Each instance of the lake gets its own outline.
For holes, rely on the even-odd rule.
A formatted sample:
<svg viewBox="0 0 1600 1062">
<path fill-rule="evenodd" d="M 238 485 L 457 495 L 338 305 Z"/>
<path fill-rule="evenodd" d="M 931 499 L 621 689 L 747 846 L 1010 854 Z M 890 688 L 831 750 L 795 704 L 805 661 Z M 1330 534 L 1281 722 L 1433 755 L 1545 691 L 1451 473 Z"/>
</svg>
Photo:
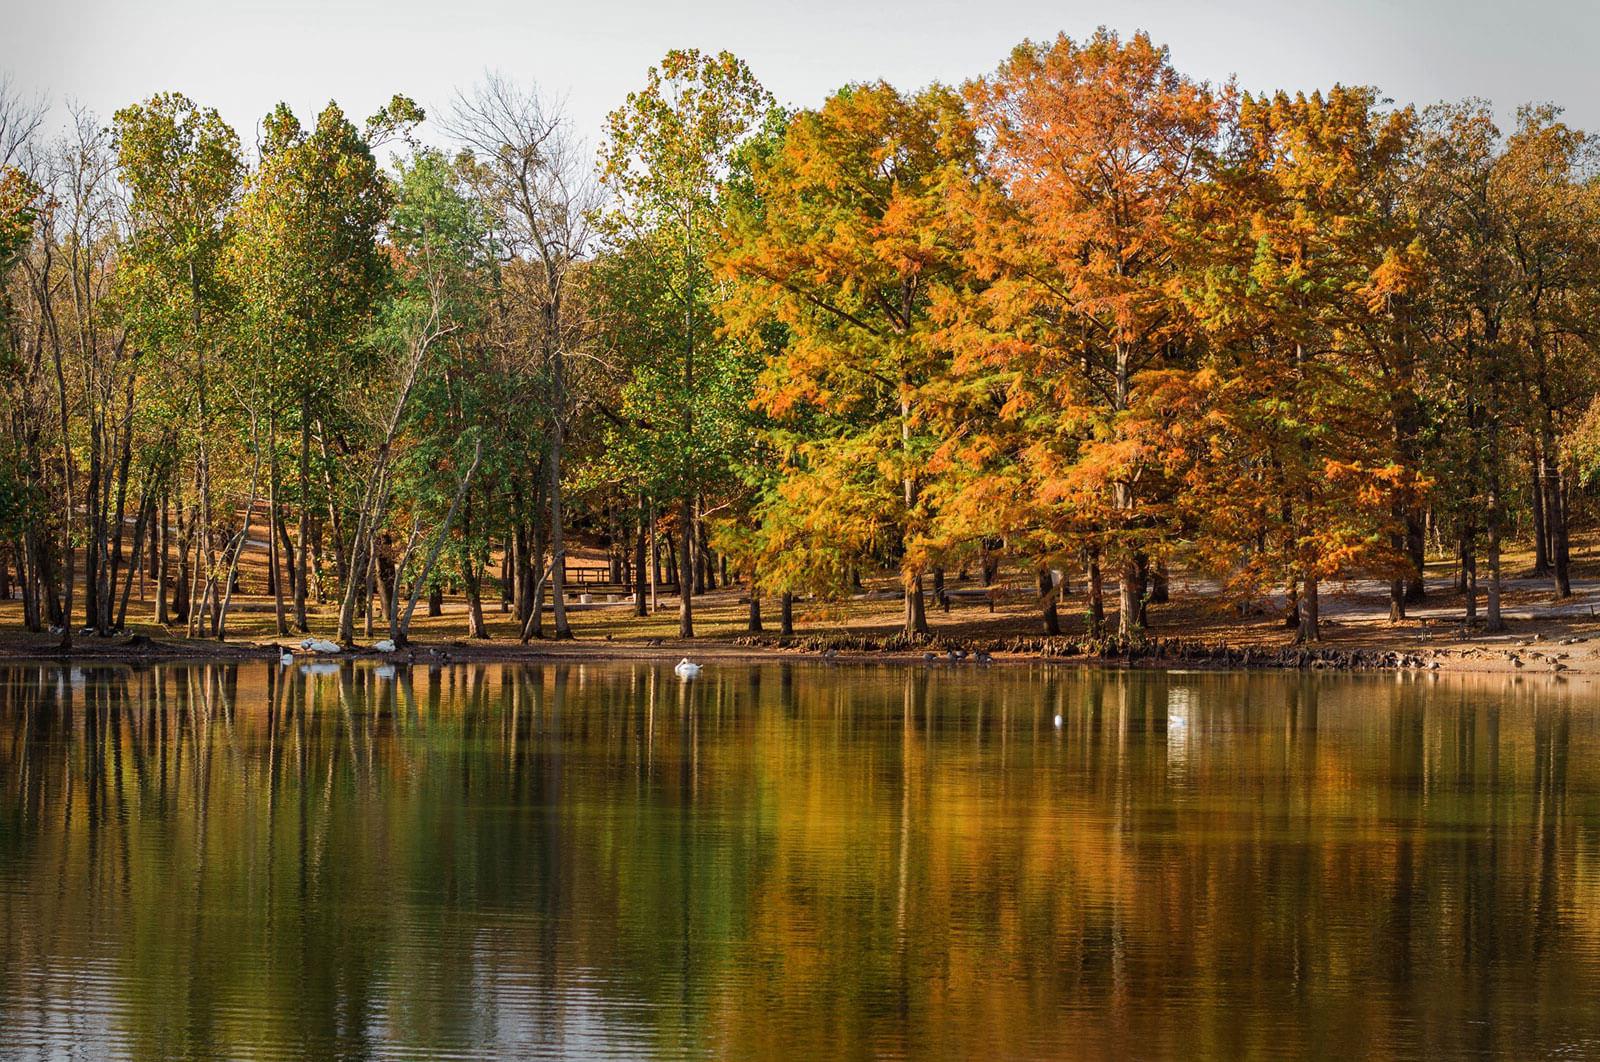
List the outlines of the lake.
<svg viewBox="0 0 1600 1062">
<path fill-rule="evenodd" d="M 0 665 L 0 1058 L 984 1058 L 989 1059 L 1562 1058 L 1600 1055 L 1600 695 L 1590 684 L 1546 678 L 1083 671 L 1067 668 L 714 663 L 692 684 L 653 664 L 381 668 L 253 664 L 137 668 Z"/>
</svg>

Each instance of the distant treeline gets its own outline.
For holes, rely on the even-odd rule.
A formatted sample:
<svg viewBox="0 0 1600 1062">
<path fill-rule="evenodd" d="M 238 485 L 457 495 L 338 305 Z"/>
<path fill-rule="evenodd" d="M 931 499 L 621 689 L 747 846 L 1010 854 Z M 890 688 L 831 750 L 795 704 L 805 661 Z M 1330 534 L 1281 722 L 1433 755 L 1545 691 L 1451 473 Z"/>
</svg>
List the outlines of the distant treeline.
<svg viewBox="0 0 1600 1062">
<path fill-rule="evenodd" d="M 171 93 L 48 133 L 41 107 L 0 92 L 0 580 L 32 629 L 121 629 L 136 577 L 158 580 L 151 619 L 222 638 L 236 593 L 270 594 L 280 633 L 306 629 L 309 602 L 337 602 L 344 642 L 372 609 L 403 642 L 419 600 L 447 584 L 464 592 L 470 635 L 484 636 L 484 597 L 508 596 L 525 636 L 568 636 L 563 574 L 572 534 L 611 545 L 613 570 L 644 600 L 647 581 L 676 584 L 683 635 L 693 634 L 693 596 L 732 577 L 750 585 L 752 627 L 764 598 L 843 594 L 865 570 L 888 567 L 903 576 L 905 633 L 926 633 L 925 588 L 949 569 L 1006 558 L 1036 573 L 1048 631 L 1068 574 L 1098 629 L 1115 593 L 1117 635 L 1137 639 L 1174 563 L 1215 576 L 1235 598 L 1284 594 L 1302 640 L 1318 639 L 1318 586 L 1354 575 L 1389 579 L 1395 616 L 1420 595 L 1429 540 L 1456 553 L 1474 615 L 1481 559 L 1489 628 L 1498 627 L 1502 542 L 1530 538 L 1557 595 L 1569 594 L 1569 534 L 1599 468 L 1600 191 L 1594 143 L 1550 106 L 1523 107 L 1507 134 L 1484 101 L 1400 108 L 1364 86 L 1264 96 L 1189 80 L 1147 36 L 1022 43 L 986 78 L 907 92 L 881 82 L 845 86 L 814 109 L 781 108 L 735 56 L 672 51 L 605 122 L 597 158 L 544 96 L 495 77 L 429 119 L 402 95 L 359 127 L 332 103 L 307 128 L 280 104 L 249 151 L 215 111 Z M 265 557 L 265 585 L 240 585 L 246 553 Z"/>
</svg>

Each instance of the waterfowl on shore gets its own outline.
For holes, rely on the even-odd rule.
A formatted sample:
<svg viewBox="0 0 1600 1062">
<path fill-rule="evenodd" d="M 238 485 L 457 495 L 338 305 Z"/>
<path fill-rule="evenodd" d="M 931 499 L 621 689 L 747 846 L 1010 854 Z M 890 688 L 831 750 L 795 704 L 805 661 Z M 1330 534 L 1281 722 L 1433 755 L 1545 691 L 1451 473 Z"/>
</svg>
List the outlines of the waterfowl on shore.
<svg viewBox="0 0 1600 1062">
<path fill-rule="evenodd" d="M 685 656 L 673 669 L 680 679 L 688 680 L 697 677 L 702 669 L 700 665 L 691 661 Z"/>
</svg>

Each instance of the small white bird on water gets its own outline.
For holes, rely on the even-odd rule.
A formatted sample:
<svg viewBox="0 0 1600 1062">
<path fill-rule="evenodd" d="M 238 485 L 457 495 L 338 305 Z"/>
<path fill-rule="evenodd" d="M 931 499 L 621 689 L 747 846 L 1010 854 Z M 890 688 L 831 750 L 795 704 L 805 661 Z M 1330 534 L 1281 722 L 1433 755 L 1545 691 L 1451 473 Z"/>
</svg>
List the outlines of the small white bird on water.
<svg viewBox="0 0 1600 1062">
<path fill-rule="evenodd" d="M 1053 721 L 1055 728 L 1061 728 L 1063 721 L 1061 714 L 1055 714 Z"/>
<path fill-rule="evenodd" d="M 686 680 L 695 678 L 701 673 L 701 665 L 692 662 L 685 656 L 674 668 L 675 673 L 682 679 Z"/>
</svg>

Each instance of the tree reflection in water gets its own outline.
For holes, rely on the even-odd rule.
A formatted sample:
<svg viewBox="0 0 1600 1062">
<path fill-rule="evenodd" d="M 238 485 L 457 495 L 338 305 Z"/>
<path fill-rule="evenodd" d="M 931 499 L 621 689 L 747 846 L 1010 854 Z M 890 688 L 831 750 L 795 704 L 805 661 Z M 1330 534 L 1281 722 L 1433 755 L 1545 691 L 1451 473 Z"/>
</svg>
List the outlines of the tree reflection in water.
<svg viewBox="0 0 1600 1062">
<path fill-rule="evenodd" d="M 71 1045 L 87 1056 L 461 1055 L 807 1057 L 1274 1057 L 1342 1054 L 1515 1057 L 1591 1048 L 1600 1038 L 1600 877 L 1600 702 L 1586 685 L 1537 680 L 791 666 L 715 667 L 691 684 L 654 665 L 374 669 L 244 665 L 70 669 L 41 664 L 0 667 L 0 1056 L 33 1056 Z"/>
</svg>

